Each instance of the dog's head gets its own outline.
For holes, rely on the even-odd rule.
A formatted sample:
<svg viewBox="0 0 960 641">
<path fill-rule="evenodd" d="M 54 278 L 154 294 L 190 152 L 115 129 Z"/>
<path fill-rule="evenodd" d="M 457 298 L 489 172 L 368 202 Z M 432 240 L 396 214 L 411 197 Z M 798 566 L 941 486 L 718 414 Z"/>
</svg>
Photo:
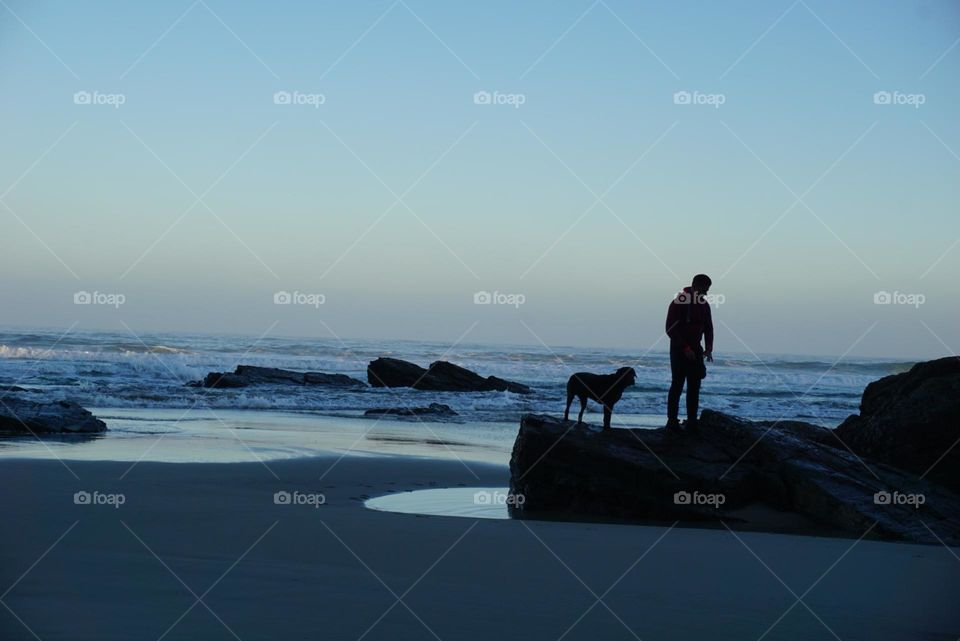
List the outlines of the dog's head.
<svg viewBox="0 0 960 641">
<path fill-rule="evenodd" d="M 635 385 L 636 381 L 636 373 L 633 367 L 623 367 L 618 369 L 615 375 L 616 377 L 616 387 L 623 388 Z"/>
</svg>

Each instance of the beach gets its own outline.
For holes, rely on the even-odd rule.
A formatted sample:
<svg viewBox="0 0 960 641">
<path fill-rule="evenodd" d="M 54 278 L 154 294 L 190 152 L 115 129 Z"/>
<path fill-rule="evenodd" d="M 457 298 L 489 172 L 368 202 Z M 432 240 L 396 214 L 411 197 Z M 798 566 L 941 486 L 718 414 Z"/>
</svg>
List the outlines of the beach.
<svg viewBox="0 0 960 641">
<path fill-rule="evenodd" d="M 831 639 L 949 639 L 957 634 L 960 561 L 945 547 L 809 536 L 658 526 L 478 519 L 389 513 L 364 508 L 364 498 L 432 487 L 506 487 L 510 475 L 507 466 L 452 457 L 320 454 L 312 457 L 238 463 L 180 463 L 7 459 L 0 469 L 5 518 L 0 523 L 3 592 L 0 625 L 4 639 L 387 639 Z M 75 504 L 74 492 L 99 493 L 101 503 Z M 276 492 L 297 493 L 304 502 L 275 503 Z M 301 497 L 323 495 L 322 505 Z"/>
<path fill-rule="evenodd" d="M 960 296 L 960 218 L 956 214 L 960 142 L 960 2 L 913 2 L 445 2 L 372 0 L 368 2 L 0 2 L 0 120 L 7 125 L 0 165 L 0 441 L 0 641 L 409 641 L 960 641 Z"/>
</svg>

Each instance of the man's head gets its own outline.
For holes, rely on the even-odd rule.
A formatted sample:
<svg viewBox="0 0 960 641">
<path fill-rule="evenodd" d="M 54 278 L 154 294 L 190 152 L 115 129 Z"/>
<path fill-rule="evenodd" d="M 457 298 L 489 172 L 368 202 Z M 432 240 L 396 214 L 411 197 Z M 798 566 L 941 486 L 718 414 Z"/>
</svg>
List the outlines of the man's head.
<svg viewBox="0 0 960 641">
<path fill-rule="evenodd" d="M 697 274 L 693 279 L 691 287 L 694 293 L 702 296 L 707 294 L 712 284 L 711 278 L 705 274 Z"/>
</svg>

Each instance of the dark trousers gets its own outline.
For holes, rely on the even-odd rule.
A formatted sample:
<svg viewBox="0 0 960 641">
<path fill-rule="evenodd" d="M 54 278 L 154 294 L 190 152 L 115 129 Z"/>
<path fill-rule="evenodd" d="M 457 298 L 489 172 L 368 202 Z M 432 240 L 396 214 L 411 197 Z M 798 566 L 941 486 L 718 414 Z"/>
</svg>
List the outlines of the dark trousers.
<svg viewBox="0 0 960 641">
<path fill-rule="evenodd" d="M 699 359 L 704 358 L 697 349 L 697 357 L 693 360 L 689 360 L 684 354 L 682 349 L 671 346 L 670 353 L 671 375 L 671 383 L 668 395 L 668 419 L 678 419 L 680 397 L 683 391 L 685 382 L 687 387 L 686 400 L 687 417 L 688 421 L 696 421 L 698 416 L 699 396 L 701 383 Z"/>
</svg>

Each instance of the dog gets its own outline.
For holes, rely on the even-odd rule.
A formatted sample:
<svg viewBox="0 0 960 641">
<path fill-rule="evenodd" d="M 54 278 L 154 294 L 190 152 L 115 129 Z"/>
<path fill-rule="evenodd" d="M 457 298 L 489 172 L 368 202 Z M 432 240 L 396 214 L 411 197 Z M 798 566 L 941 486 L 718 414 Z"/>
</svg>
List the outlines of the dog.
<svg viewBox="0 0 960 641">
<path fill-rule="evenodd" d="M 613 374 L 603 375 L 582 372 L 573 374 L 567 382 L 567 393 L 564 420 L 569 420 L 569 412 L 574 396 L 578 397 L 580 402 L 580 410 L 577 423 L 581 424 L 588 397 L 603 406 L 604 416 L 604 430 L 611 430 L 611 419 L 613 407 L 621 398 L 625 389 L 635 384 L 636 380 L 636 371 L 631 367 L 622 367 Z"/>
</svg>

